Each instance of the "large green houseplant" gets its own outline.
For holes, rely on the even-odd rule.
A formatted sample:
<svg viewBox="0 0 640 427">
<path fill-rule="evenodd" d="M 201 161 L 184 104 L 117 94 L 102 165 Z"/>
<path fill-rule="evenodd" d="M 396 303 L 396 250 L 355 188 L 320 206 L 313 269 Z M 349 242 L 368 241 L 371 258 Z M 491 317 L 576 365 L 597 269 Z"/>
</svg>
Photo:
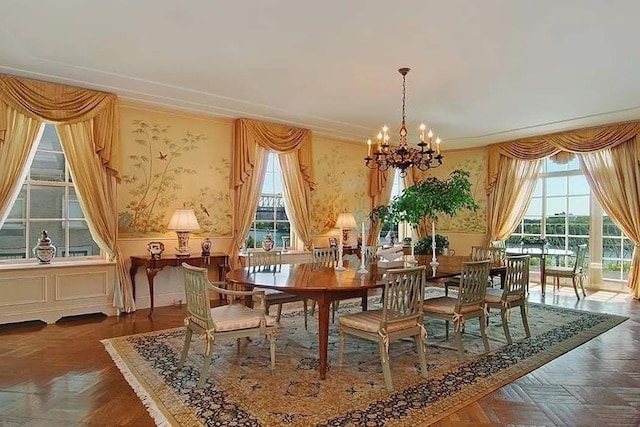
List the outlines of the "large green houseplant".
<svg viewBox="0 0 640 427">
<path fill-rule="evenodd" d="M 470 175 L 468 171 L 456 169 L 446 179 L 439 179 L 435 177 L 430 177 L 410 187 L 405 188 L 401 194 L 397 196 L 387 205 L 382 205 L 374 208 L 370 215 L 372 221 L 389 222 L 395 224 L 406 222 L 416 229 L 425 217 L 435 223 L 440 215 L 452 216 L 463 209 L 477 210 L 478 206 L 471 194 L 471 183 L 469 179 Z"/>
</svg>

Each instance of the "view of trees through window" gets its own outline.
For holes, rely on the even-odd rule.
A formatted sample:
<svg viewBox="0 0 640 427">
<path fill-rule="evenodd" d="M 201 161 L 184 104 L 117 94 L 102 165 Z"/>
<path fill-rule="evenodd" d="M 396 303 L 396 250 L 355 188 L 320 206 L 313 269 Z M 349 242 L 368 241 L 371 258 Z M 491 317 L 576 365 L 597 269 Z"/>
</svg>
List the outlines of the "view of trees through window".
<svg viewBox="0 0 640 427">
<path fill-rule="evenodd" d="M 36 152 L 21 190 L 11 209 L 7 219 L 0 229 L 0 260 L 36 258 L 32 251 L 38 243 L 42 231 L 46 230 L 57 250 L 56 257 L 100 256 L 100 250 L 89 232 L 58 136 L 53 125 L 46 124 L 37 145 Z"/>
<path fill-rule="evenodd" d="M 620 230 L 603 211 L 591 193 L 586 179 L 580 169 L 578 159 L 576 158 L 565 164 L 558 164 L 552 159 L 547 159 L 544 163 L 528 208 L 522 221 L 507 241 L 507 246 L 511 247 L 533 242 L 537 239 L 545 239 L 546 247 L 574 251 L 580 243 L 602 248 L 602 256 L 603 278 L 610 280 L 627 280 L 633 247 L 630 241 L 624 237 Z M 561 265 L 573 265 L 571 256 L 559 260 Z M 536 266 L 539 262 L 539 258 L 532 258 L 531 263 Z M 547 257 L 546 263 L 556 262 L 551 257 Z M 596 221 L 601 217 L 601 225 Z"/>
<path fill-rule="evenodd" d="M 249 248 L 261 248 L 263 241 L 268 232 L 273 239 L 275 246 L 282 247 L 282 236 L 291 236 L 291 225 L 285 207 L 281 171 L 278 159 L 276 153 L 269 153 L 266 172 L 255 218 L 253 222 L 247 238 L 246 245 Z"/>
<path fill-rule="evenodd" d="M 405 237 L 400 235 L 401 224 L 394 225 L 394 224 L 387 222 L 383 222 L 381 230 L 379 236 L 379 243 L 386 243 L 390 231 L 393 231 L 398 239 Z M 400 170 L 395 168 L 390 172 L 393 173 L 393 180 L 390 198 L 391 201 L 393 198 L 401 194 L 404 188 L 404 181 L 402 177 L 400 177 Z"/>
</svg>

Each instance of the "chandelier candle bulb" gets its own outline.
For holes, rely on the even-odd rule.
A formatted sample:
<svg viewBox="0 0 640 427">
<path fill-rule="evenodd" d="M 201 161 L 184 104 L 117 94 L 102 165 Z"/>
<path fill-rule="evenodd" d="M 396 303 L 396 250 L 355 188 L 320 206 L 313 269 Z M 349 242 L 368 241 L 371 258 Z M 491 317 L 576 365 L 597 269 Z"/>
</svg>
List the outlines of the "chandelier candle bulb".
<svg viewBox="0 0 640 427">
<path fill-rule="evenodd" d="M 373 159 L 370 154 L 365 159 L 365 165 L 372 169 L 377 169 L 382 172 L 386 171 L 392 168 L 396 168 L 400 170 L 400 176 L 404 178 L 407 176 L 408 169 L 413 168 L 423 171 L 442 165 L 443 156 L 439 153 L 434 155 L 435 151 L 432 149 L 433 133 L 430 128 L 428 134 L 429 140 L 428 145 L 425 141 L 425 135 L 426 127 L 423 122 L 419 127 L 419 141 L 416 146 L 409 145 L 408 138 L 406 112 L 406 76 L 410 69 L 408 68 L 401 68 L 397 71 L 402 75 L 402 119 L 399 131 L 399 140 L 397 145 L 392 144 L 388 133 L 389 129 L 385 124 L 377 136 L 378 140 L 378 148 Z M 424 147 L 428 147 L 427 151 Z"/>
<path fill-rule="evenodd" d="M 367 140 L 368 150 L 368 155 L 367 155 L 370 159 L 371 155 L 371 143 L 372 145 L 371 139 L 369 139 Z"/>
<path fill-rule="evenodd" d="M 441 141 L 440 138 L 437 138 L 436 141 L 436 154 L 440 155 L 440 145 Z"/>
</svg>

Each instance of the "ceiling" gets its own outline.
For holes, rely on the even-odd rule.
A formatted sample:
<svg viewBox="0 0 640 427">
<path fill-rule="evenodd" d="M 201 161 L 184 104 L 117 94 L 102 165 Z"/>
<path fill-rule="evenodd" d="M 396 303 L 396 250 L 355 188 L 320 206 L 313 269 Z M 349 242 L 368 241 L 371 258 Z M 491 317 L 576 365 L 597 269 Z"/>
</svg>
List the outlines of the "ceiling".
<svg viewBox="0 0 640 427">
<path fill-rule="evenodd" d="M 639 0 L 546 0 L 528 1 L 506 0 L 370 0 L 366 1 L 240 0 L 121 0 L 99 1 L 73 0 L 2 0 L 0 16 L 0 72 L 118 93 L 122 99 L 228 118 L 247 117 L 313 129 L 315 136 L 360 142 L 375 135 L 384 123 L 397 133 L 401 118 L 402 80 L 396 69 L 408 66 L 406 106 L 410 141 L 416 141 L 418 125 L 424 120 L 443 141 L 443 149 L 462 149 L 515 138 L 640 118 L 640 53 L 638 32 Z"/>
</svg>

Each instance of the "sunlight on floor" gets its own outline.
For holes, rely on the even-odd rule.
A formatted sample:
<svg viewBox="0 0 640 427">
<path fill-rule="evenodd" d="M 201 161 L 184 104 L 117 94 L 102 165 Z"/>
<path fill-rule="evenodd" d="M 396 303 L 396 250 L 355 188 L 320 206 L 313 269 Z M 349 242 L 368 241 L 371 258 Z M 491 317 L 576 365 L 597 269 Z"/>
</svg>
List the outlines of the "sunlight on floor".
<svg viewBox="0 0 640 427">
<path fill-rule="evenodd" d="M 587 295 L 585 300 L 607 302 L 626 302 L 633 298 L 629 293 L 612 291 L 601 290 L 590 292 L 587 288 Z M 547 293 L 551 292 L 556 295 L 563 296 L 571 296 L 575 297 L 575 292 L 571 286 L 561 286 L 559 291 L 555 290 L 551 284 L 547 284 L 546 289 Z M 529 287 L 530 291 L 541 291 L 541 286 L 537 283 L 531 283 Z"/>
<path fill-rule="evenodd" d="M 597 291 L 594 293 L 588 294 L 586 298 L 588 300 L 598 301 L 619 302 L 626 302 L 632 298 L 630 294 L 625 293 L 621 293 L 609 291 Z"/>
</svg>

